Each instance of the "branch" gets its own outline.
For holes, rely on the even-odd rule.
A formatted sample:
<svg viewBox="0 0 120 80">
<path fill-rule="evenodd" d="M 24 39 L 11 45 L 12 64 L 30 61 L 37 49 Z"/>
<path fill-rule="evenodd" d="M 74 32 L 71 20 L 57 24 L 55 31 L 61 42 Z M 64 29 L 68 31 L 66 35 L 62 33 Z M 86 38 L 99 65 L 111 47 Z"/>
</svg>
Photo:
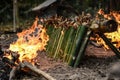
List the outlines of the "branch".
<svg viewBox="0 0 120 80">
<path fill-rule="evenodd" d="M 41 75 L 48 80 L 57 80 L 53 78 L 53 77 L 39 69 L 38 69 L 34 66 L 31 64 L 27 62 L 22 62 L 21 65 L 22 67 L 26 67 L 33 71 L 34 72 L 40 75 Z"/>
</svg>

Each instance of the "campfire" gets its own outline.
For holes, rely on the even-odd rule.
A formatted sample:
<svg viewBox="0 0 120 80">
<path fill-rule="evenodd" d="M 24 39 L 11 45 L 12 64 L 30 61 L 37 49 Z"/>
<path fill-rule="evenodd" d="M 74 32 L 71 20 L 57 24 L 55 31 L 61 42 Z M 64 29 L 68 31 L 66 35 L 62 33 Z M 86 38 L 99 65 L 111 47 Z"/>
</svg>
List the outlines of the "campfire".
<svg viewBox="0 0 120 80">
<path fill-rule="evenodd" d="M 49 37 L 46 32 L 46 29 L 42 26 L 44 25 L 38 24 L 37 25 L 38 19 L 36 19 L 36 20 L 31 28 L 27 30 L 25 30 L 22 32 L 17 34 L 18 38 L 16 42 L 12 42 L 14 43 L 10 44 L 10 46 L 9 50 L 17 53 L 18 57 L 19 55 L 18 60 L 20 62 L 27 61 L 34 64 L 34 62 L 32 60 L 37 56 L 37 52 L 38 50 L 41 51 L 46 49 L 45 46 L 46 46 L 49 39 Z M 5 55 L 6 58 L 7 56 L 10 60 L 12 56 L 12 53 L 8 54 L 10 55 Z"/>
<path fill-rule="evenodd" d="M 59 58 L 63 59 L 63 61 L 68 63 L 70 66 L 77 67 L 79 64 L 87 46 L 89 40 L 92 34 L 94 33 L 98 36 L 93 39 L 96 40 L 98 44 L 102 44 L 103 45 L 105 49 L 109 49 L 109 46 L 118 57 L 120 57 L 119 51 L 116 49 L 119 48 L 120 40 L 119 28 L 117 23 L 119 23 L 118 16 L 116 17 L 115 13 L 111 14 L 113 15 L 108 14 L 104 14 L 104 12 L 100 10 L 98 13 L 100 13 L 93 19 L 92 20 L 91 16 L 79 16 L 73 20 L 65 18 L 58 16 L 54 16 L 48 19 L 41 19 L 41 24 L 38 24 L 39 20 L 40 21 L 37 17 L 31 28 L 24 30 L 20 33 L 17 33 L 17 35 L 18 39 L 14 42 L 10 44 L 10 46 L 4 53 L 3 61 L 9 65 L 12 69 L 10 73 L 10 75 L 9 80 L 12 80 L 15 76 L 16 72 L 20 70 L 26 71 L 30 71 L 29 70 L 37 73 L 38 74 L 43 75 L 46 79 L 50 79 L 53 80 L 55 79 L 46 73 L 35 67 L 35 60 L 38 51 L 45 51 L 46 49 L 46 44 L 47 46 L 48 44 L 47 49 L 48 55 L 52 56 L 54 58 Z M 113 16 L 114 18 L 114 19 L 112 18 Z M 49 36 L 47 34 L 48 32 Z M 114 45 L 114 46 L 112 45 L 113 43 Z M 52 42 L 52 46 L 51 44 Z"/>
<path fill-rule="evenodd" d="M 3 61 L 7 63 L 12 69 L 10 73 L 9 80 L 11 80 L 15 78 L 16 72 L 21 70 L 26 71 L 32 71 L 40 75 L 42 75 L 47 79 L 54 80 L 54 78 L 53 78 L 49 75 L 36 67 L 35 68 L 35 63 L 34 59 L 36 58 L 38 50 L 39 51 L 43 51 L 47 49 L 45 48 L 47 44 L 48 40 L 49 42 L 49 37 L 46 32 L 46 30 L 42 24 L 38 24 L 38 20 L 40 19 L 36 18 L 35 22 L 33 23 L 32 27 L 26 30 L 24 30 L 20 33 L 17 34 L 18 38 L 16 41 L 11 44 L 10 45 L 9 49 L 4 52 L 4 54 Z"/>
</svg>

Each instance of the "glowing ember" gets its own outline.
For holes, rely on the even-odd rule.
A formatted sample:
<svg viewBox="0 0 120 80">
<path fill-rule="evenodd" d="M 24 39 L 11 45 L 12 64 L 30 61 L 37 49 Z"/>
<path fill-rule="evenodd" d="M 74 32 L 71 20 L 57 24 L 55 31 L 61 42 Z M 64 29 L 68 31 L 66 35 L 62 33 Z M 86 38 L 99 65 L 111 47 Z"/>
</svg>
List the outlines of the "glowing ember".
<svg viewBox="0 0 120 80">
<path fill-rule="evenodd" d="M 21 62 L 25 60 L 25 61 L 32 62 L 32 58 L 33 59 L 37 56 L 37 52 L 38 50 L 41 51 L 46 49 L 45 46 L 46 46 L 49 39 L 49 37 L 46 33 L 46 29 L 42 26 L 44 25 L 37 25 L 38 19 L 36 19 L 36 20 L 31 28 L 27 30 L 22 31 L 22 32 L 17 34 L 18 38 L 19 39 L 15 42 L 11 44 L 10 45 L 9 51 L 10 50 L 16 52 L 18 52 L 19 56 L 19 61 L 21 61 Z"/>
</svg>

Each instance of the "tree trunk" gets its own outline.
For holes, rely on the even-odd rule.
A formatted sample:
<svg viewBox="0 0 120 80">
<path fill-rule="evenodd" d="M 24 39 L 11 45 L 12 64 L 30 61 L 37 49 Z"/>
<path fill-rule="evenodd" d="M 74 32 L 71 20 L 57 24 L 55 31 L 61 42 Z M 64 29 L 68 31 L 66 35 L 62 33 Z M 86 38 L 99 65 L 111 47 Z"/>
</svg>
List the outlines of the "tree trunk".
<svg viewBox="0 0 120 80">
<path fill-rule="evenodd" d="M 18 4 L 17 0 L 13 0 L 13 29 L 14 27 L 13 31 L 16 32 L 16 28 L 20 27 L 19 26 L 19 21 L 18 8 Z"/>
</svg>

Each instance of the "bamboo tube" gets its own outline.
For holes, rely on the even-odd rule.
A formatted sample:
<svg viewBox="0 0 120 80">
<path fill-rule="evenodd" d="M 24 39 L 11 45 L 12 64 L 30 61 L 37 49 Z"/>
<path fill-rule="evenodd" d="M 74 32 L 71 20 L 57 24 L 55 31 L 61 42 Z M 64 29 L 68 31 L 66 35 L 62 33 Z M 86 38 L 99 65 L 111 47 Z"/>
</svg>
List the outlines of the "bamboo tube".
<svg viewBox="0 0 120 80">
<path fill-rule="evenodd" d="M 53 42 L 51 43 L 54 43 L 50 45 L 52 45 L 51 54 L 52 58 L 54 56 L 56 49 L 57 44 L 58 46 L 58 41 L 61 34 L 61 28 L 56 28 L 53 34 L 54 34 L 52 40 L 53 38 Z"/>
<path fill-rule="evenodd" d="M 105 42 L 112 50 L 117 56 L 119 59 L 120 57 L 120 53 L 115 46 L 111 43 L 109 39 L 107 39 L 107 37 L 102 33 L 98 33 L 99 35 Z"/>
<path fill-rule="evenodd" d="M 75 48 L 77 39 L 78 39 L 78 35 L 81 28 L 80 25 L 77 29 L 73 29 L 73 34 L 72 32 L 70 43 L 67 53 L 68 53 L 67 56 L 66 62 L 69 62 L 69 60 L 71 57 L 72 53 Z"/>
<path fill-rule="evenodd" d="M 52 39 L 54 35 L 53 34 L 55 30 L 56 29 L 52 26 L 47 26 L 47 32 L 49 36 L 49 40 L 48 43 L 47 48 L 46 48 L 48 53 L 50 53 L 50 51 L 52 47 L 51 43 L 52 43 L 54 39 Z"/>
<path fill-rule="evenodd" d="M 85 26 L 81 26 L 78 36 L 78 37 L 75 42 L 76 42 L 75 45 L 76 46 L 73 46 L 71 53 L 71 54 L 68 64 L 71 66 L 73 66 L 79 51 L 79 49 L 81 45 L 83 39 L 86 33 L 88 28 Z"/>
<path fill-rule="evenodd" d="M 75 62 L 74 67 L 78 67 L 79 64 L 81 59 L 82 59 L 83 56 L 87 46 L 90 36 L 92 32 L 90 29 L 90 32 L 89 30 L 85 36 L 84 41 L 82 43 L 80 49 L 79 47 L 79 52 Z"/>
<path fill-rule="evenodd" d="M 63 60 L 66 61 L 66 57 L 68 56 L 68 52 L 67 52 L 69 48 L 71 41 L 72 37 L 71 39 L 71 36 L 74 31 L 73 27 L 72 27 L 66 32 L 65 36 L 66 34 L 65 39 L 64 41 L 66 42 L 62 45 L 65 46 L 64 49 L 63 56 Z M 66 44 L 65 45 L 65 43 L 66 43 Z"/>
<path fill-rule="evenodd" d="M 56 49 L 54 54 L 54 58 L 56 58 L 59 53 L 60 48 L 64 37 L 64 27 L 61 31 L 61 33 L 58 41 L 58 45 L 54 47 L 56 47 Z"/>
</svg>

